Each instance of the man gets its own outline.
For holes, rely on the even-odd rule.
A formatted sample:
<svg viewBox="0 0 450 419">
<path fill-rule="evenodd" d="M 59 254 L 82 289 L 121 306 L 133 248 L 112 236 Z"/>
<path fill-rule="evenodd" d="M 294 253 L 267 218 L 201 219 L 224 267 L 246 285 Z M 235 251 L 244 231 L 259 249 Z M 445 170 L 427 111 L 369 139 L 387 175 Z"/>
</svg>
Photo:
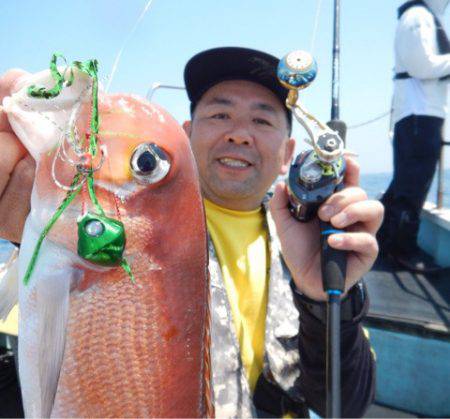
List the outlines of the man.
<svg viewBox="0 0 450 419">
<path fill-rule="evenodd" d="M 440 22 L 449 0 L 415 0 L 406 2 L 399 9 L 399 18 L 395 41 L 395 76 L 392 119 L 394 124 L 394 173 L 391 184 L 381 200 L 386 208 L 386 216 L 379 235 L 382 250 L 394 257 L 400 265 L 413 271 L 434 271 L 439 267 L 430 261 L 417 246 L 420 213 L 429 190 L 441 150 L 442 132 L 446 110 L 448 76 L 450 76 L 450 43 Z"/>
<path fill-rule="evenodd" d="M 220 48 L 199 53 L 189 61 L 185 70 L 185 81 L 191 105 L 192 120 L 184 123 L 198 166 L 201 185 L 204 196 L 210 242 L 210 261 L 212 312 L 212 363 L 214 396 L 216 415 L 220 417 L 280 416 L 290 413 L 306 415 L 306 406 L 325 414 L 325 353 L 324 295 L 321 282 L 318 222 L 300 224 L 289 215 L 285 185 L 277 185 L 274 196 L 268 205 L 267 191 L 278 176 L 287 172 L 294 148 L 294 141 L 290 136 L 292 118 L 284 105 L 287 91 L 278 84 L 275 72 L 278 59 L 262 52 L 239 48 Z M 342 391 L 344 416 L 361 416 L 371 401 L 374 391 L 374 361 L 359 323 L 367 309 L 368 302 L 357 282 L 373 263 L 377 253 L 377 244 L 374 236 L 381 222 L 382 208 L 378 202 L 368 201 L 364 192 L 358 187 L 358 166 L 348 159 L 347 188 L 330 198 L 318 213 L 320 217 L 350 232 L 329 237 L 330 246 L 349 251 L 346 285 L 347 294 L 342 311 Z M 0 139 L 8 150 L 1 162 L 0 216 L 6 216 L 0 235 L 12 241 L 19 241 L 29 198 L 29 174 L 20 180 L 18 171 L 33 168 L 2 114 L 2 132 Z M 9 73 L 0 82 L 0 89 L 6 95 L 17 75 Z M 14 214 L 1 211 L 20 197 Z"/>
</svg>

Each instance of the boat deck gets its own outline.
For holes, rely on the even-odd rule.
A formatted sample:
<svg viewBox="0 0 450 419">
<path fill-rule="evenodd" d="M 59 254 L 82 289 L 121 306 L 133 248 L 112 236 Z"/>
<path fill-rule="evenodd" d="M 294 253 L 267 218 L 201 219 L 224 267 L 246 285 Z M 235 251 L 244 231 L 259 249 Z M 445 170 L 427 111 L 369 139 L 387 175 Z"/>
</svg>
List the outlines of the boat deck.
<svg viewBox="0 0 450 419">
<path fill-rule="evenodd" d="M 371 343 L 377 355 L 377 382 L 376 403 L 370 407 L 365 417 L 448 417 L 448 402 L 442 394 L 448 394 L 449 389 L 450 305 L 450 270 L 446 269 L 435 275 L 426 275 L 400 270 L 392 259 L 379 258 L 372 269 L 365 277 L 370 300 L 369 313 L 365 320 L 365 325 L 369 330 Z"/>
<path fill-rule="evenodd" d="M 426 275 L 400 270 L 391 259 L 383 259 L 379 258 L 372 269 L 364 278 L 369 292 L 370 304 L 368 323 L 374 325 L 379 323 L 388 324 L 389 320 L 393 323 L 402 324 L 404 328 L 426 335 L 434 335 L 439 334 L 444 337 L 450 335 L 450 269 L 446 269 L 435 275 Z"/>
</svg>

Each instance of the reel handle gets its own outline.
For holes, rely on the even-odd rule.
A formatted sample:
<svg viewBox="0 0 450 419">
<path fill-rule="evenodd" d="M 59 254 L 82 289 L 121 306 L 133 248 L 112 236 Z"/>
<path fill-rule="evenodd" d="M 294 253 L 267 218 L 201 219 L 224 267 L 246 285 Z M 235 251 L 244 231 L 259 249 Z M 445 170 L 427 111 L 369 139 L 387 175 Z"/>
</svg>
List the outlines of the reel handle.
<svg viewBox="0 0 450 419">
<path fill-rule="evenodd" d="M 345 145 L 345 143 L 347 130 L 347 126 L 345 122 L 341 120 L 336 119 L 328 121 L 327 123 L 328 127 L 337 132 L 342 140 L 343 140 Z"/>
</svg>

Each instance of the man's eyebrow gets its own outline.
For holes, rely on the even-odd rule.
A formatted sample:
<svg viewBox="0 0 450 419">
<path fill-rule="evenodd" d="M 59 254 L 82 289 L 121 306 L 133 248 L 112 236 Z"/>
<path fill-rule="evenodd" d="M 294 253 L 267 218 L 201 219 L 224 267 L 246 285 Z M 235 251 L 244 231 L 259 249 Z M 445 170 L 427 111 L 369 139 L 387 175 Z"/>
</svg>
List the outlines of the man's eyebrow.
<svg viewBox="0 0 450 419">
<path fill-rule="evenodd" d="M 222 97 L 213 97 L 206 102 L 206 105 L 213 105 L 217 104 L 224 105 L 232 105 L 233 103 L 233 101 L 229 99 Z"/>
<path fill-rule="evenodd" d="M 234 101 L 228 98 L 219 96 L 216 96 L 206 101 L 205 105 L 219 105 L 232 106 L 234 103 Z M 251 108 L 255 110 L 260 110 L 275 114 L 277 112 L 275 108 L 275 107 L 268 103 L 264 102 L 259 102 L 252 105 Z"/>
<path fill-rule="evenodd" d="M 276 108 L 271 105 L 267 103 L 261 102 L 260 102 L 253 105 L 252 106 L 253 109 L 266 111 L 272 113 L 276 114 Z"/>
</svg>

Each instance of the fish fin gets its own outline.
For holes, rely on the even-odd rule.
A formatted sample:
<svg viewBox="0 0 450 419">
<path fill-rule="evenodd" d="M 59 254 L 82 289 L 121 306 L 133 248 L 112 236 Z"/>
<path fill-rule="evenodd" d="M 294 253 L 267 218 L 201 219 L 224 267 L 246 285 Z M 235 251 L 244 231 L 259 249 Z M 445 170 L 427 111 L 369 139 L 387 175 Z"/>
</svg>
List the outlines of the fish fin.
<svg viewBox="0 0 450 419">
<path fill-rule="evenodd" d="M 73 114 L 77 109 L 80 103 L 89 100 L 90 96 L 91 77 L 75 68 L 73 69 L 74 81 L 72 85 L 64 87 L 59 95 L 53 98 L 46 99 L 30 97 L 27 89 L 32 85 L 42 86 L 47 88 L 51 87 L 54 83 L 50 70 L 46 70 L 26 77 L 22 77 L 15 86 L 18 90 L 10 96 L 4 98 L 2 106 L 14 131 L 36 161 L 40 155 L 53 149 L 59 142 L 63 134 L 67 134 L 67 126 Z"/>
<path fill-rule="evenodd" d="M 66 330 L 66 325 L 68 320 L 69 308 L 70 282 L 66 279 L 73 277 L 75 273 L 75 269 L 68 267 L 61 267 L 46 275 L 45 281 L 40 281 L 37 288 L 37 295 L 39 303 L 39 334 L 40 342 L 39 349 L 41 394 L 42 406 L 42 411 L 45 417 L 49 417 L 52 410 L 64 354 Z"/>
<path fill-rule="evenodd" d="M 6 320 L 13 307 L 17 304 L 18 300 L 18 250 L 17 248 L 12 251 L 9 259 L 6 263 L 0 270 L 0 320 Z"/>
<path fill-rule="evenodd" d="M 73 255 L 57 246 L 46 240 L 43 244 L 34 272 L 31 277 L 28 286 L 19 280 L 19 303 L 20 307 L 19 326 L 19 370 L 25 415 L 35 417 L 50 417 L 57 388 L 64 353 L 66 329 L 69 310 L 69 300 L 71 285 L 75 277 L 80 271 L 73 267 Z M 38 235 L 33 231 L 25 235 L 20 254 L 19 278 L 23 276 L 34 248 Z"/>
</svg>

